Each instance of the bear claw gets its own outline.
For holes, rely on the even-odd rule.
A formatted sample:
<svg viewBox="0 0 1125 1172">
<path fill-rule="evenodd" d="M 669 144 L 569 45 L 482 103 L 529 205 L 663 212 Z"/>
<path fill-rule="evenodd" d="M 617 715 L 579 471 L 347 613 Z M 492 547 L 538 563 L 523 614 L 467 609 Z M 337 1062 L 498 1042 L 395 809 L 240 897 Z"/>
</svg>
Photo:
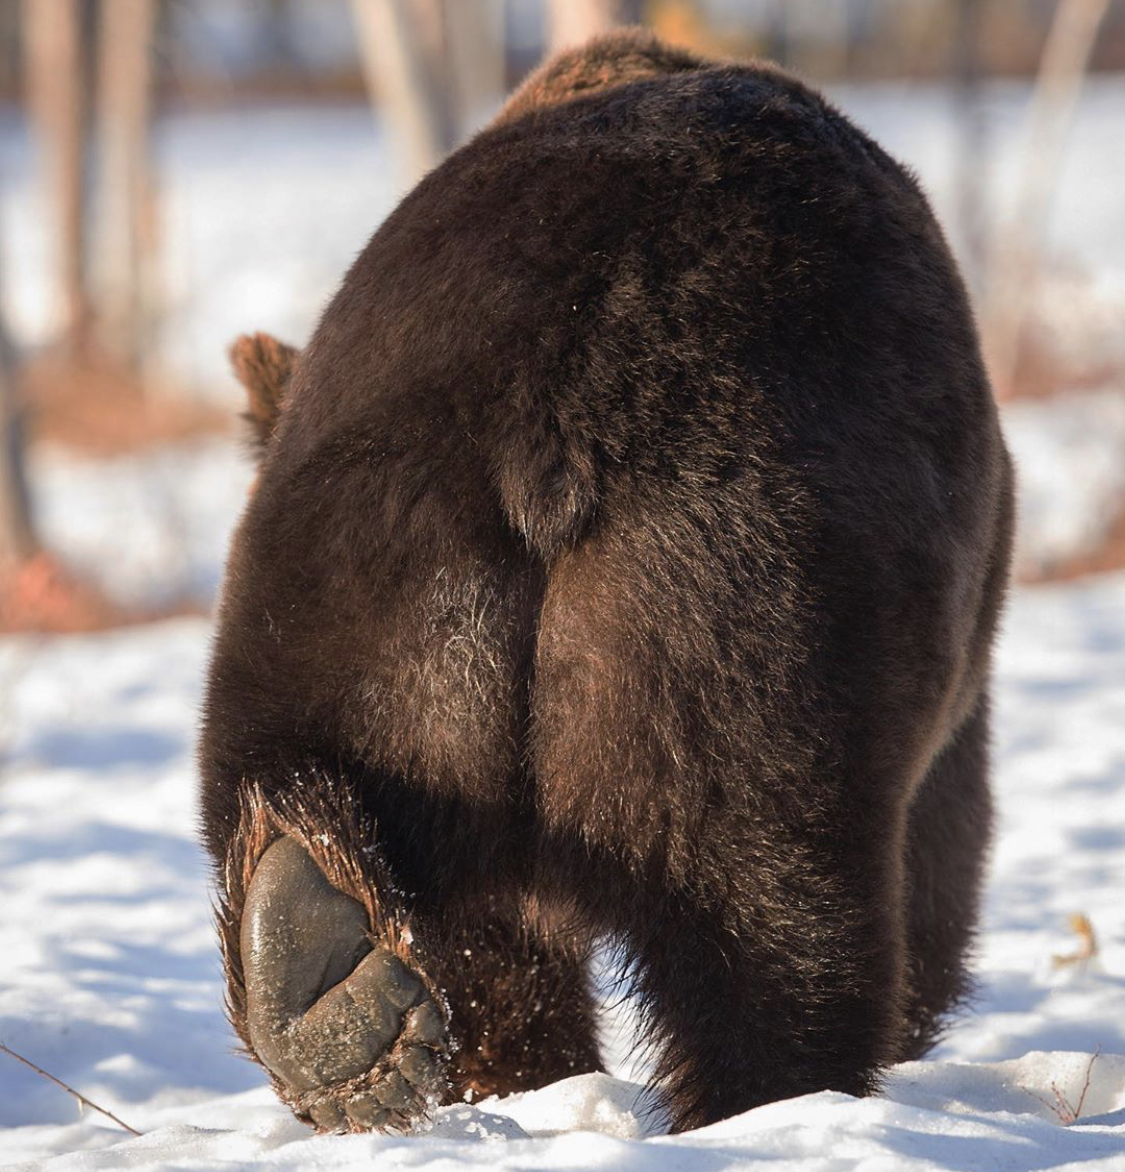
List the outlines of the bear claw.
<svg viewBox="0 0 1125 1172">
<path fill-rule="evenodd" d="M 371 935 L 367 912 L 359 902 L 333 886 L 303 846 L 287 835 L 270 845 L 259 860 L 247 894 L 240 934 L 245 985 L 247 1030 L 253 1050 L 272 1075 L 279 1092 L 295 1111 L 323 1131 L 406 1130 L 424 1116 L 444 1087 L 444 1065 L 448 1050 L 447 1016 L 439 998 L 419 969 Z"/>
</svg>

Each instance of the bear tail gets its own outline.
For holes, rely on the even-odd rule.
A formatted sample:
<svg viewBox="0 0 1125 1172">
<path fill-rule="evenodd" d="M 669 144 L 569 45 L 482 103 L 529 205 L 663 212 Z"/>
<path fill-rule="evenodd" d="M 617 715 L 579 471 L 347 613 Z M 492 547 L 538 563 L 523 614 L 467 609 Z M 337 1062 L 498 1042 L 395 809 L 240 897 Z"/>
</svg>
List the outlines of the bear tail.
<svg viewBox="0 0 1125 1172">
<path fill-rule="evenodd" d="M 574 546 L 584 533 L 596 510 L 598 491 L 597 465 L 589 446 L 568 438 L 555 420 L 547 418 L 536 421 L 523 420 L 527 430 L 514 429 L 501 445 L 496 480 L 505 514 L 509 523 L 540 558 L 548 560 L 565 548 Z"/>
</svg>

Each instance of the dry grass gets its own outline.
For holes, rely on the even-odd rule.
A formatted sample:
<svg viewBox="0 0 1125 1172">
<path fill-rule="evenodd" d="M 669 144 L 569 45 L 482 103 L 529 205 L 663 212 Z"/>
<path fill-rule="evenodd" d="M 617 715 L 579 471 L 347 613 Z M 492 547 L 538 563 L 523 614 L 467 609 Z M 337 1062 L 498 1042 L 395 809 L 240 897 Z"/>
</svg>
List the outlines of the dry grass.
<svg viewBox="0 0 1125 1172">
<path fill-rule="evenodd" d="M 205 614 L 203 607 L 185 604 L 154 609 L 130 608 L 118 604 L 93 585 L 74 576 L 50 553 L 40 552 L 0 578 L 0 634 L 78 634 L 130 626 L 175 617 Z"/>
<path fill-rule="evenodd" d="M 1094 1065 L 1100 1055 L 1100 1046 L 1090 1058 L 1086 1067 L 1083 1085 L 1076 1103 L 1072 1104 L 1069 1099 L 1052 1080 L 1050 1086 L 1052 1100 L 1047 1098 L 1025 1087 L 1020 1088 L 1054 1113 L 1062 1126 L 1069 1126 L 1077 1122 L 1080 1117 L 1090 1085 Z"/>
<path fill-rule="evenodd" d="M 241 403 L 232 390 L 230 411 L 173 388 L 147 383 L 119 365 L 95 355 L 78 361 L 48 354 L 30 362 L 22 371 L 21 386 L 33 440 L 48 440 L 94 456 L 114 456 L 154 445 L 231 432 L 236 410 Z"/>
<path fill-rule="evenodd" d="M 1091 921 L 1084 913 L 1073 913 L 1068 920 L 1068 925 L 1078 938 L 1079 944 L 1076 952 L 1064 954 L 1056 954 L 1052 956 L 1052 965 L 1055 969 L 1073 966 L 1083 966 L 1098 955 L 1098 942 Z"/>
</svg>

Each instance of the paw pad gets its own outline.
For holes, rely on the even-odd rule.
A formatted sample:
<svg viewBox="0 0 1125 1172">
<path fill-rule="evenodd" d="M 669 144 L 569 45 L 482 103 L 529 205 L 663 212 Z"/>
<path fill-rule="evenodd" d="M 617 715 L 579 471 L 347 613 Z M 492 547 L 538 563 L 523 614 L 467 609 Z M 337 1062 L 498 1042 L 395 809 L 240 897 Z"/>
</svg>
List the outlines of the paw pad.
<svg viewBox="0 0 1125 1172">
<path fill-rule="evenodd" d="M 254 1051 L 270 1072 L 282 1097 L 321 1130 L 407 1129 L 425 1115 L 445 1087 L 444 1068 L 448 1050 L 446 1010 L 423 973 L 410 960 L 372 937 L 366 909 L 356 900 L 334 887 L 305 849 L 292 837 L 281 837 L 262 853 L 248 890 L 240 932 L 246 994 L 247 1028 Z"/>
</svg>

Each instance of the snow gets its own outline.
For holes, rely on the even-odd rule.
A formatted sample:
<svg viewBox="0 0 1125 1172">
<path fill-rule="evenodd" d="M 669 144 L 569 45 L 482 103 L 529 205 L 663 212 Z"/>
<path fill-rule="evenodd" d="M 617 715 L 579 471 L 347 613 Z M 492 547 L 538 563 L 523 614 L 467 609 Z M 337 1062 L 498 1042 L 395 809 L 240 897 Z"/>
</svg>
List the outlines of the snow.
<svg viewBox="0 0 1125 1172">
<path fill-rule="evenodd" d="M 1007 404 L 1003 411 L 1006 438 L 1016 463 L 1018 493 L 1017 562 L 1020 573 L 1037 575 L 1097 547 L 1125 505 L 1125 386 L 1071 393 L 1042 400 L 1018 401 Z"/>
<path fill-rule="evenodd" d="M 429 1135 L 314 1137 L 276 1102 L 258 1070 L 234 1053 L 222 1011 L 218 953 L 210 921 L 207 868 L 196 839 L 193 731 L 210 630 L 206 620 L 184 620 L 91 636 L 0 641 L 0 875 L 1 1039 L 146 1134 L 136 1140 L 0 1053 L 0 1165 L 51 1170 L 304 1168 L 609 1169 L 703 1172 L 766 1165 L 805 1172 L 842 1169 L 1114 1169 L 1125 1166 L 1125 736 L 1125 574 L 1079 584 L 1024 589 L 1013 598 L 999 655 L 996 746 L 999 825 L 979 951 L 980 996 L 928 1061 L 896 1068 L 882 1097 L 862 1101 L 829 1092 L 771 1105 L 685 1136 L 663 1137 L 659 1117 L 647 1112 L 620 1044 L 610 1044 L 612 1075 L 580 1076 L 522 1096 L 442 1108 Z M 1077 911 L 1090 916 L 1101 946 L 1087 963 L 1055 967 L 1051 956 L 1076 951 L 1066 918 Z M 628 1018 L 628 1004 L 607 1012 L 607 1037 Z M 1088 1073 L 1089 1085 L 1077 1123 L 1061 1120 L 1078 1102 Z"/>
<path fill-rule="evenodd" d="M 222 559 L 239 512 L 253 481 L 253 467 L 240 443 L 216 437 L 196 442 L 162 446 L 113 458 L 87 457 L 52 444 L 33 447 L 29 463 L 37 528 L 45 545 L 60 555 L 83 580 L 96 582 L 120 603 L 143 610 L 185 602 L 208 604 L 216 595 L 222 572 Z"/>
</svg>

